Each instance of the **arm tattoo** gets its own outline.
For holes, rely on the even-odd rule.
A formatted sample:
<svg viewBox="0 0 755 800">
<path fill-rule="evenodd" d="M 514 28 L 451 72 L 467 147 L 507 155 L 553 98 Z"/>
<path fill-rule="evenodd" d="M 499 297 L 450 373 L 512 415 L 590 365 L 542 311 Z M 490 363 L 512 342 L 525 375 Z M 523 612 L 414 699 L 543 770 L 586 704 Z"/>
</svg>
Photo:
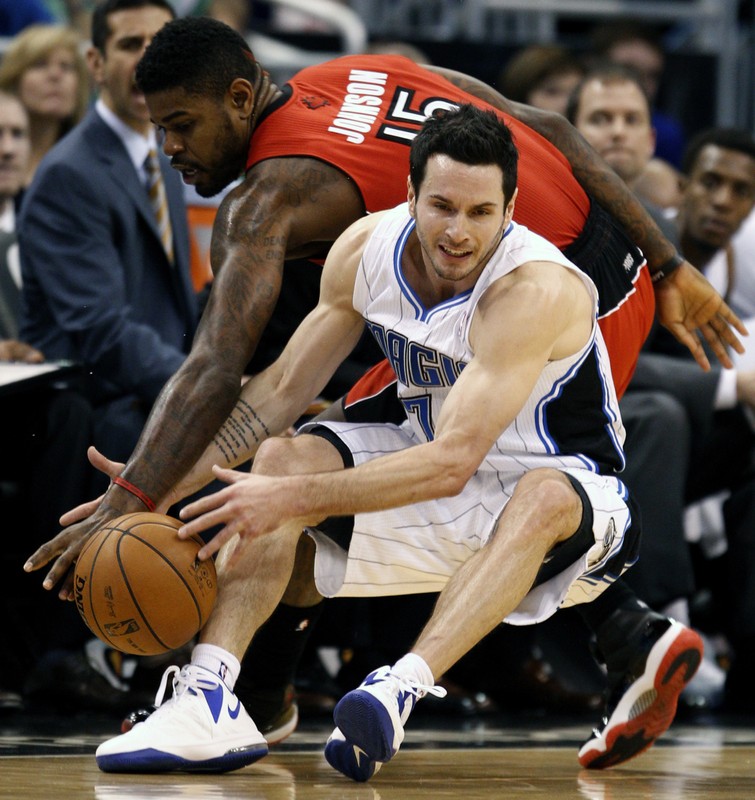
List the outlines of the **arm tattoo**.
<svg viewBox="0 0 755 800">
<path fill-rule="evenodd" d="M 244 400 L 240 399 L 230 416 L 223 424 L 213 439 L 213 443 L 220 451 L 228 464 L 238 463 L 240 457 L 252 450 L 251 439 L 256 446 L 271 435 L 268 427 L 251 405 Z"/>
</svg>

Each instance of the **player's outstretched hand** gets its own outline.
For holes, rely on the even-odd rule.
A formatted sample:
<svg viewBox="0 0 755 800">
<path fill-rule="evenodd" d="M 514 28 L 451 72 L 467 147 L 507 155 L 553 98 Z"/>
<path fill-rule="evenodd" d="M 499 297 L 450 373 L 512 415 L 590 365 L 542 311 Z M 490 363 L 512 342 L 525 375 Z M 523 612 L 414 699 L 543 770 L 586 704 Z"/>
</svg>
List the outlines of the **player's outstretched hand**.
<svg viewBox="0 0 755 800">
<path fill-rule="evenodd" d="M 286 478 L 256 475 L 220 467 L 216 465 L 213 469 L 214 476 L 229 485 L 186 506 L 180 513 L 181 519 L 186 522 L 178 531 L 179 538 L 187 538 L 219 525 L 223 526 L 199 552 L 199 559 L 204 560 L 212 556 L 226 543 L 238 535 L 241 539 L 256 537 L 273 532 L 283 524 L 295 518 L 292 512 L 293 504 L 287 497 L 288 482 Z"/>
<path fill-rule="evenodd" d="M 685 261 L 678 269 L 655 285 L 656 306 L 659 320 L 680 342 L 687 346 L 700 366 L 707 371 L 711 367 L 698 333 L 703 336 L 723 366 L 731 369 L 733 365 L 728 354 L 728 347 L 739 353 L 744 353 L 744 348 L 736 333 L 746 337 L 749 333 L 744 325 L 700 271 Z"/>
<path fill-rule="evenodd" d="M 55 561 L 43 582 L 43 587 L 49 590 L 63 580 L 58 595 L 62 600 L 73 600 L 73 572 L 71 568 L 84 545 L 95 531 L 108 521 L 131 509 L 114 508 L 105 501 L 105 494 L 98 498 L 68 511 L 61 518 L 61 525 L 67 526 L 54 538 L 40 546 L 29 558 L 24 565 L 24 571 L 29 572 L 42 568 L 50 562 Z M 118 462 L 111 461 L 98 452 L 94 447 L 89 447 L 87 454 L 90 462 L 111 479 L 120 473 L 124 465 Z"/>
</svg>

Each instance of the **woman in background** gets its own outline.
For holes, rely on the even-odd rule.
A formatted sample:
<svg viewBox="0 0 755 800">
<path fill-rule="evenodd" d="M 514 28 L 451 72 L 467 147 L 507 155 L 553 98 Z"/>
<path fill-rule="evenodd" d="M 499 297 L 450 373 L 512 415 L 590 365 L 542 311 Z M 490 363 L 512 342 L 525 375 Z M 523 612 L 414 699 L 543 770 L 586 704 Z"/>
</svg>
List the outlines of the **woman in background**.
<svg viewBox="0 0 755 800">
<path fill-rule="evenodd" d="M 31 152 L 25 183 L 28 186 L 39 163 L 48 150 L 83 117 L 90 99 L 90 83 L 82 48 L 82 39 L 76 31 L 64 25 L 31 25 L 14 37 L 0 63 L 0 88 L 17 95 L 27 110 L 30 122 Z"/>
</svg>

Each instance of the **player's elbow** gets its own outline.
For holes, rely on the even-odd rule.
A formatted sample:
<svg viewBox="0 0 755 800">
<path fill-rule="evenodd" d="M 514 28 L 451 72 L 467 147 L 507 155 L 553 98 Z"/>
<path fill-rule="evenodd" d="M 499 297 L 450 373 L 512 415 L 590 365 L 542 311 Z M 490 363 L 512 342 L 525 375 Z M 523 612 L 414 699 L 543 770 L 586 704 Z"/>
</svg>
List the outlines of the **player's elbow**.
<svg viewBox="0 0 755 800">
<path fill-rule="evenodd" d="M 439 482 L 442 487 L 442 496 L 455 496 L 462 492 L 479 467 L 483 457 L 479 452 L 479 448 L 470 442 L 457 441 L 451 446 L 443 447 L 436 465 L 436 472 Z"/>
</svg>

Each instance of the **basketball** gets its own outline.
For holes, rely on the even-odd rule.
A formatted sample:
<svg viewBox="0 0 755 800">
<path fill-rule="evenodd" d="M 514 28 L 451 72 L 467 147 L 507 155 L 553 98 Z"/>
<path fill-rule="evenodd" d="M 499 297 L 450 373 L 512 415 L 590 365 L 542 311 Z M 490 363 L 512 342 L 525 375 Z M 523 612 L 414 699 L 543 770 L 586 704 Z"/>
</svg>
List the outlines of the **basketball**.
<svg viewBox="0 0 755 800">
<path fill-rule="evenodd" d="M 179 520 L 158 513 L 131 513 L 109 522 L 95 533 L 82 549 L 75 567 L 74 582 L 75 603 L 84 621 L 93 634 L 117 651 L 139 655 L 155 655 L 178 648 L 190 641 L 205 624 L 216 599 L 217 579 L 213 560 L 199 561 L 197 555 L 203 543 L 199 536 L 181 541 L 175 533 L 182 524 Z"/>
</svg>

